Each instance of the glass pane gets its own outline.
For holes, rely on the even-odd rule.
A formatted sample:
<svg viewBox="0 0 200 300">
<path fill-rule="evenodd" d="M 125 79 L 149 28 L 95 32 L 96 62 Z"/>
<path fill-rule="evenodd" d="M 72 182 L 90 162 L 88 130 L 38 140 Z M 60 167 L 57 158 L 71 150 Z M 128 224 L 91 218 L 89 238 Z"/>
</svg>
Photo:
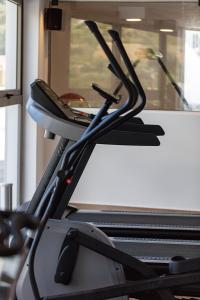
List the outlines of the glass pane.
<svg viewBox="0 0 200 300">
<path fill-rule="evenodd" d="M 113 92 L 117 84 L 116 80 L 107 69 L 107 60 L 102 52 L 95 39 L 83 22 L 86 19 L 91 19 L 98 23 L 103 34 L 119 60 L 120 56 L 112 44 L 107 34 L 107 28 L 113 28 L 119 32 L 132 61 L 136 65 L 135 69 L 144 88 L 147 98 L 146 109 L 179 110 L 200 110 L 200 105 L 198 83 L 198 79 L 200 75 L 200 13 L 197 3 L 187 2 L 112 2 L 85 2 L 77 1 L 73 2 L 67 1 L 59 5 L 69 17 L 69 21 L 64 29 L 66 38 L 61 39 L 54 34 L 52 41 L 52 49 L 66 49 L 62 54 L 61 63 L 58 69 L 56 55 L 52 59 L 52 76 L 59 78 L 55 84 L 53 79 L 52 84 L 58 94 L 65 92 L 75 93 L 85 98 L 82 105 L 88 107 L 96 107 L 101 105 L 102 101 L 90 88 L 91 82 L 96 82 Z M 64 67 L 66 71 L 66 77 L 59 77 L 58 71 Z M 123 88 L 120 92 L 125 100 Z"/>
<path fill-rule="evenodd" d="M 183 38 L 181 35 L 177 36 L 171 35 L 167 35 L 166 38 L 167 43 L 165 56 L 163 55 L 162 59 L 166 66 L 167 66 L 168 70 L 175 81 L 178 85 L 182 94 L 182 100 L 181 98 L 174 87 L 169 80 L 169 78 L 163 76 L 163 81 L 166 88 L 164 91 L 165 107 L 170 109 L 170 107 L 174 107 L 176 109 L 184 110 L 184 99 L 183 101 L 184 96 L 183 88 L 184 88 L 183 64 L 183 56 L 184 50 L 183 45 Z M 187 98 L 186 94 L 185 97 Z"/>
<path fill-rule="evenodd" d="M 109 62 L 106 57 L 101 48 L 88 29 L 84 23 L 84 20 L 72 18 L 71 21 L 71 29 L 70 52 L 69 75 L 69 89 L 78 91 L 85 100 L 81 102 L 83 103 L 73 102 L 76 107 L 84 106 L 88 107 L 93 106 L 98 106 L 99 98 L 96 94 L 91 91 L 88 93 L 87 89 L 90 87 L 92 82 L 96 82 L 106 88 L 110 88 L 111 84 L 111 75 L 107 68 Z M 97 23 L 107 42 L 110 47 L 112 47 L 111 43 L 111 39 L 107 31 L 112 27 L 107 24 Z"/>
<path fill-rule="evenodd" d="M 184 45 L 185 49 L 184 64 L 185 65 L 184 72 L 184 93 L 186 98 L 191 100 L 190 101 L 190 105 L 192 105 L 193 109 L 199 111 L 200 109 L 200 96 L 199 98 L 200 91 L 199 87 L 200 63 L 200 31 L 192 30 L 186 30 L 185 33 L 185 38 Z"/>
<path fill-rule="evenodd" d="M 5 34 L 6 12 L 6 1 L 2 1 L 2 0 L 0 2 L 0 90 L 5 89 L 5 65 L 6 61 L 5 52 Z"/>
<path fill-rule="evenodd" d="M 122 36 L 122 40 L 131 60 L 135 65 L 136 72 L 139 77 L 148 99 L 147 107 L 153 109 L 160 106 L 161 104 L 159 100 L 158 86 L 159 84 L 159 70 L 158 66 L 153 59 L 148 59 L 151 54 L 151 49 L 156 52 L 158 52 L 159 46 L 159 33 L 150 32 L 131 28 L 122 27 L 121 36 Z"/>
<path fill-rule="evenodd" d="M 0 90 L 11 89 L 19 89 L 19 81 L 17 77 L 18 67 L 18 37 L 19 39 L 18 30 L 18 24 L 19 6 L 14 3 L 10 1 L 0 0 Z"/>
<path fill-rule="evenodd" d="M 103 85 L 109 87 L 110 76 L 109 72 L 105 72 L 106 68 L 108 64 L 108 61 L 104 54 L 99 45 L 93 37 L 85 25 L 83 20 L 80 20 L 72 18 L 71 21 L 71 27 L 70 60 L 70 71 L 69 84 L 70 88 L 78 87 L 79 88 L 84 88 L 91 84 L 91 80 L 95 82 L 98 81 Z M 107 32 L 111 27 L 110 25 L 97 23 L 101 31 L 105 37 L 111 47 L 110 38 Z M 86 46 L 90 45 L 90 47 Z"/>
<path fill-rule="evenodd" d="M 9 106 L 4 108 L 0 108 L 0 183 L 8 184 L 12 184 L 13 208 L 16 208 L 18 200 L 19 192 L 19 177 L 20 179 L 19 159 L 20 155 L 19 151 L 20 121 L 20 105 Z M 1 192 L 0 196 L 1 197 Z M 1 206 L 1 201 L 0 205 Z"/>
<path fill-rule="evenodd" d="M 4 177 L 5 169 L 4 171 L 5 157 L 5 108 L 0 108 L 0 146 L 1 144 L 0 149 L 0 183 L 4 182 Z"/>
</svg>

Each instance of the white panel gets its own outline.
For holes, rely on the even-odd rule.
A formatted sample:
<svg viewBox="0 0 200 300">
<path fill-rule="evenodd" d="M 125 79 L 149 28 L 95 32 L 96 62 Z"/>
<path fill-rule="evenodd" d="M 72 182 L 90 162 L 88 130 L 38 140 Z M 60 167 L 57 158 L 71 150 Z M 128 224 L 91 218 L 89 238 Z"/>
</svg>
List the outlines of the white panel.
<svg viewBox="0 0 200 300">
<path fill-rule="evenodd" d="M 166 135 L 160 138 L 161 143 L 161 147 L 141 147 L 111 146 L 101 145 L 97 146 L 72 197 L 72 202 L 81 202 L 93 204 L 120 205 L 127 206 L 157 208 L 193 210 L 200 210 L 200 186 L 199 182 L 200 172 L 200 140 L 199 136 L 200 124 L 200 113 L 174 112 L 166 112 L 146 111 L 141 115 L 145 123 L 160 124 L 165 129 Z"/>
<path fill-rule="evenodd" d="M 99 0 L 59 0 L 62 2 L 70 2 L 68 1 L 73 2 L 99 2 Z M 124 0 L 108 0 L 110 1 L 106 0 L 101 0 L 101 2 L 124 2 Z M 166 0 L 147 0 L 144 2 L 166 2 Z M 129 0 L 128 2 L 138 3 L 142 2 L 143 4 L 144 0 Z M 168 0 L 168 2 L 184 2 L 181 0 Z M 198 3 L 198 1 L 191 0 L 187 0 L 187 2 Z"/>
<path fill-rule="evenodd" d="M 13 105 L 15 106 L 10 106 L 6 108 L 6 120 L 5 149 L 6 149 L 5 154 L 5 183 L 12 183 L 13 185 L 12 189 L 13 203 L 13 209 L 15 209 L 19 203 L 18 204 L 18 200 L 21 201 L 19 193 L 20 185 L 20 141 L 21 119 L 21 106 L 17 105 Z"/>
<path fill-rule="evenodd" d="M 25 108 L 27 100 L 30 94 L 30 84 L 38 77 L 46 79 L 47 69 L 47 57 L 45 45 L 49 43 L 46 42 L 43 25 L 43 19 L 44 7 L 47 1 L 43 0 L 30 0 L 28 1 L 24 1 L 24 43 L 23 66 L 24 66 L 23 73 L 24 111 L 24 126 L 23 163 L 23 181 L 22 183 L 23 201 L 27 201 L 30 200 L 36 188 L 38 178 L 41 174 L 41 167 L 43 167 L 43 154 L 42 150 L 44 149 L 43 142 L 42 129 L 37 127 L 37 125 L 28 115 Z"/>
<path fill-rule="evenodd" d="M 24 102 L 25 106 L 30 92 L 29 84 L 37 77 L 38 71 L 38 51 L 39 47 L 38 43 L 39 37 L 39 1 L 30 0 L 24 2 L 24 12 L 25 10 L 24 19 L 24 48 L 23 63 L 24 67 L 23 72 L 24 83 L 23 84 L 24 98 Z M 23 158 L 24 162 L 23 167 L 23 198 L 25 201 L 30 200 L 32 194 L 35 189 L 36 185 L 36 140 L 37 126 L 30 118 L 27 114 L 24 106 L 24 141 Z"/>
</svg>

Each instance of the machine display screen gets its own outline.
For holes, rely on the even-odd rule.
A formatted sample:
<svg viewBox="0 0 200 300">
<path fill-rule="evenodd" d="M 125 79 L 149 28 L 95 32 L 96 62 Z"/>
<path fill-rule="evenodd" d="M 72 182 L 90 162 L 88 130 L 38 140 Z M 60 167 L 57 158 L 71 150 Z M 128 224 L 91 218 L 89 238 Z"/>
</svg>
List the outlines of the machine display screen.
<svg viewBox="0 0 200 300">
<path fill-rule="evenodd" d="M 35 84 L 45 93 L 49 100 L 50 101 L 54 104 L 54 107 L 56 105 L 59 110 L 66 116 L 66 118 L 74 122 L 81 123 L 81 125 L 87 125 L 92 120 L 88 117 L 90 116 L 86 113 L 77 111 L 78 110 L 74 110 L 66 103 L 68 102 L 63 100 L 65 99 L 62 97 L 59 98 L 55 92 L 42 80 L 37 80 L 33 83 Z"/>
</svg>

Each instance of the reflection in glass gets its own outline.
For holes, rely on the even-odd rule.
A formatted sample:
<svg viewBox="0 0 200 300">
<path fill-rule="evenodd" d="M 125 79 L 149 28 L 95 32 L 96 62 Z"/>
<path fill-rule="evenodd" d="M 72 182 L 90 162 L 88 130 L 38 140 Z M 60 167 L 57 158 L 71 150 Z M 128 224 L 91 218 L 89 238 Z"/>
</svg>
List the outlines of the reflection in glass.
<svg viewBox="0 0 200 300">
<path fill-rule="evenodd" d="M 88 89 L 91 85 L 91 82 L 97 82 L 101 85 L 107 88 L 111 89 L 111 79 L 112 75 L 107 69 L 108 61 L 104 54 L 102 49 L 91 34 L 88 29 L 84 24 L 84 20 L 72 18 L 71 21 L 71 32 L 69 66 L 69 88 L 71 92 L 78 90 L 84 100 L 85 99 L 84 103 L 79 102 L 79 103 L 74 102 L 75 107 L 92 107 L 90 106 L 98 107 L 101 102 L 101 98 L 92 91 L 90 90 L 88 93 Z M 112 48 L 111 39 L 107 31 L 113 27 L 107 24 L 97 23 L 106 40 L 109 46 Z"/>
<path fill-rule="evenodd" d="M 97 22 L 110 47 L 121 63 L 120 55 L 114 45 L 106 31 L 111 28 L 118 31 L 124 43 L 126 49 L 135 67 L 137 73 L 145 91 L 147 98 L 146 109 L 153 109 L 176 110 L 200 110 L 199 87 L 198 79 L 200 74 L 200 12 L 196 3 L 174 2 L 130 2 L 72 2 L 68 1 L 61 4 L 62 8 L 68 14 L 70 21 L 69 32 L 68 50 L 64 59 L 69 62 L 66 78 L 60 78 L 62 85 L 66 87 L 65 93 L 76 93 L 82 96 L 89 103 L 89 107 L 97 107 L 101 105 L 102 101 L 90 88 L 91 82 L 96 82 L 113 92 L 119 83 L 115 77 L 108 71 L 107 66 L 108 61 L 95 40 L 82 20 L 91 19 Z M 125 97 L 123 89 L 119 92 Z M 52 47 L 57 47 L 57 45 L 52 45 Z M 59 94 L 59 89 L 55 91 Z"/>
<path fill-rule="evenodd" d="M 101 48 L 91 34 L 88 29 L 85 25 L 83 20 L 71 18 L 71 30 L 70 53 L 70 69 L 69 84 L 70 88 L 77 88 L 83 89 L 91 84 L 91 77 L 94 82 L 100 82 L 103 86 L 109 87 L 110 78 L 111 74 L 108 72 L 106 72 L 108 61 L 105 56 Z M 109 45 L 111 46 L 111 39 L 107 31 L 112 28 L 110 25 L 97 23 L 100 29 Z"/>
<path fill-rule="evenodd" d="M 122 40 L 127 51 L 132 61 L 135 65 L 135 69 L 145 91 L 147 98 L 151 104 L 152 109 L 158 105 L 159 97 L 158 92 L 157 94 L 159 83 L 159 68 L 158 64 L 156 64 L 154 59 L 149 54 L 149 50 L 158 51 L 159 49 L 159 33 L 149 32 L 132 28 L 128 28 L 122 27 L 121 34 Z"/>
</svg>

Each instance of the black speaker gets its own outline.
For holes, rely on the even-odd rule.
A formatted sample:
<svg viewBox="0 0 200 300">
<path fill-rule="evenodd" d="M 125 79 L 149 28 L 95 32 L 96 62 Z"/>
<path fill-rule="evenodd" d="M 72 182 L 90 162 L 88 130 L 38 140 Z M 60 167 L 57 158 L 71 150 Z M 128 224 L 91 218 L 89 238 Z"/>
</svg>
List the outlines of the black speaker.
<svg viewBox="0 0 200 300">
<path fill-rule="evenodd" d="M 46 8 L 45 11 L 45 19 L 44 17 L 45 23 L 45 29 L 48 30 L 61 30 L 62 28 L 62 9 L 56 8 Z"/>
</svg>

